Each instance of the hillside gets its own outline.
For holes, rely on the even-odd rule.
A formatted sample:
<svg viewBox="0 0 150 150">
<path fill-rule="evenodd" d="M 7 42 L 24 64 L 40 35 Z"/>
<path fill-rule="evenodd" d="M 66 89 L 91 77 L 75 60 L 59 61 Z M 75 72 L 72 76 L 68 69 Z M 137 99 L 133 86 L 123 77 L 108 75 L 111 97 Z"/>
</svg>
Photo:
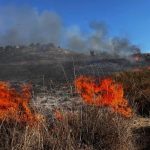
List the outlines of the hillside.
<svg viewBox="0 0 150 150">
<path fill-rule="evenodd" d="M 149 55 L 147 54 L 140 55 L 141 59 L 140 60 L 136 60 L 138 56 L 132 56 L 123 58 L 113 57 L 110 55 L 104 53 L 93 56 L 91 56 L 89 52 L 85 53 L 81 53 L 67 50 L 56 46 L 52 44 L 42 44 L 44 45 L 36 44 L 32 44 L 28 46 L 12 46 L 0 47 L 0 70 L 2 70 L 0 74 L 0 80 L 7 80 L 15 82 L 15 81 L 19 81 L 23 82 L 30 81 L 37 83 L 43 82 L 43 77 L 46 82 L 52 80 L 62 82 L 68 80 L 72 80 L 76 75 L 83 74 L 89 74 L 101 76 L 110 74 L 114 72 L 122 71 L 127 70 L 132 70 L 132 69 L 150 65 Z"/>
</svg>

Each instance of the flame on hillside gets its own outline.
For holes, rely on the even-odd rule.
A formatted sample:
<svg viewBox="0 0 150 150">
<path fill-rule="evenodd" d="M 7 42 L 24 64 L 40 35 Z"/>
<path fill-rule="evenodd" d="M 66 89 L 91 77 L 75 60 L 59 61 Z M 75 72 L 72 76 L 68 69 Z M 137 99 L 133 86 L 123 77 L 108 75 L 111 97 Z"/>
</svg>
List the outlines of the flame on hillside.
<svg viewBox="0 0 150 150">
<path fill-rule="evenodd" d="M 118 83 L 116 83 L 111 79 L 110 78 L 104 79 L 100 82 L 100 80 L 97 80 L 91 77 L 83 76 L 81 76 L 77 78 L 76 77 L 75 84 L 78 94 L 79 93 L 83 99 L 84 102 L 90 105 L 101 106 L 107 106 L 111 108 L 112 108 L 112 110 L 126 117 L 131 117 L 132 115 L 132 111 L 128 104 L 127 100 L 124 98 L 123 97 L 124 94 L 122 85 Z"/>
<path fill-rule="evenodd" d="M 0 120 L 12 120 L 16 121 L 20 123 L 22 122 L 30 124 L 36 123 L 39 117 L 38 115 L 33 114 L 29 106 L 29 102 L 31 98 L 31 86 L 27 85 L 20 85 L 21 91 L 17 91 L 16 89 L 11 87 L 9 83 L 4 82 L 0 82 Z"/>
</svg>

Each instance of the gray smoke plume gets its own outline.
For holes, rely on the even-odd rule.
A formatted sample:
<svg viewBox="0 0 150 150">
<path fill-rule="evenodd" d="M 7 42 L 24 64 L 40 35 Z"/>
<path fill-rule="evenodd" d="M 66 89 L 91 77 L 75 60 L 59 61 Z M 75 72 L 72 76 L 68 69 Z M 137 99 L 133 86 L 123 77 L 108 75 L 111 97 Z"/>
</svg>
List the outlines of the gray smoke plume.
<svg viewBox="0 0 150 150">
<path fill-rule="evenodd" d="M 39 11 L 30 7 L 26 6 L 20 7 L 9 6 L 7 7 L 0 7 L 0 45 L 22 45 L 33 43 L 53 43 L 57 45 L 63 44 L 61 45 L 72 50 L 86 52 L 90 50 L 93 50 L 97 52 L 101 53 L 105 52 L 114 55 L 128 55 L 132 53 L 136 50 L 140 50 L 133 45 L 126 39 L 122 38 L 110 38 L 108 35 L 107 26 L 102 22 L 93 22 L 89 23 L 89 32 L 85 34 L 78 26 L 64 27 L 62 22 L 60 18 L 56 13 L 48 11 L 39 12 Z"/>
<path fill-rule="evenodd" d="M 126 56 L 130 55 L 134 53 L 140 52 L 140 49 L 136 46 L 130 43 L 129 39 L 117 37 L 111 38 L 108 35 L 107 26 L 102 22 L 92 22 L 89 24 L 90 30 L 91 30 L 89 34 L 85 36 L 84 35 L 79 28 L 76 27 L 76 30 L 70 30 L 73 31 L 69 34 L 68 39 L 68 44 L 69 48 L 74 50 L 83 51 L 81 50 L 87 51 L 91 50 L 96 52 L 99 53 L 105 53 L 116 56 Z"/>
<path fill-rule="evenodd" d="M 69 35 L 67 41 L 68 41 L 68 45 L 71 49 L 75 49 L 80 51 L 83 50 L 99 50 L 99 51 L 103 49 L 104 51 L 104 47 L 106 49 L 105 47 L 107 42 L 106 41 L 107 33 L 107 29 L 105 24 L 100 22 L 91 22 L 89 25 L 90 29 L 90 33 L 87 33 L 89 34 L 85 36 L 78 27 L 71 28 L 71 29 L 68 35 Z"/>
<path fill-rule="evenodd" d="M 24 44 L 37 43 L 37 42 L 41 43 L 45 43 L 52 42 L 56 44 L 60 43 L 61 37 L 62 25 L 60 17 L 56 14 L 52 12 L 45 11 L 41 13 L 40 13 L 35 9 L 28 7 L 14 7 L 10 6 L 8 7 L 3 8 L 5 7 L 0 8 L 0 45 L 11 45 Z"/>
</svg>

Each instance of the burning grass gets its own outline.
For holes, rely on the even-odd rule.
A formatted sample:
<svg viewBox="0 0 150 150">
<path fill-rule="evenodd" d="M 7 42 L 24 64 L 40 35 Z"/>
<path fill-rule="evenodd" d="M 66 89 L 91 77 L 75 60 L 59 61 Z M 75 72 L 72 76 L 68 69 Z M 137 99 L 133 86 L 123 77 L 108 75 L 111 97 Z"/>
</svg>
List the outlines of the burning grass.
<svg viewBox="0 0 150 150">
<path fill-rule="evenodd" d="M 1 136 L 0 141 L 0 148 L 8 150 L 12 149 L 21 150 L 19 149 L 28 150 L 45 150 L 49 149 L 60 150 L 98 150 L 102 149 L 109 150 L 129 150 L 138 149 L 138 148 L 135 142 L 135 137 L 132 132 L 132 124 L 135 116 L 132 116 L 132 111 L 127 102 L 125 96 L 130 90 L 124 86 L 128 86 L 128 83 L 124 81 L 123 86 L 121 85 L 123 78 L 121 77 L 123 76 L 127 77 L 123 79 L 131 79 L 124 73 L 114 77 L 115 81 L 111 79 L 107 79 L 101 80 L 90 77 L 84 77 L 82 76 L 76 79 L 76 87 L 84 102 L 81 106 L 76 109 L 68 110 L 64 110 L 58 109 L 53 112 L 46 110 L 48 115 L 44 114 L 44 108 L 40 107 L 40 112 L 34 111 L 32 110 L 37 110 L 33 104 L 29 105 L 30 100 L 31 102 L 31 92 L 29 86 L 25 85 L 21 86 L 20 91 L 13 88 L 7 83 L 1 82 L 0 91 L 0 132 Z M 132 81 L 129 86 L 131 85 L 131 91 L 134 86 Z M 125 87 L 125 95 L 123 92 L 123 87 Z M 36 122 L 36 127 L 31 125 Z M 138 80 L 144 77 L 139 76 Z M 40 118 L 43 117 L 44 119 Z"/>
<path fill-rule="evenodd" d="M 124 95 L 122 84 L 116 83 L 110 78 L 103 79 L 101 82 L 100 79 L 97 79 L 97 80 L 91 77 L 84 76 L 80 76 L 75 80 L 75 84 L 78 92 L 86 103 L 90 105 L 101 106 L 109 106 L 112 110 L 113 111 L 117 112 L 125 117 L 131 117 L 132 115 L 132 111 L 128 104 L 127 100 L 123 97 Z"/>
<path fill-rule="evenodd" d="M 29 103 L 31 99 L 31 89 L 30 85 L 22 85 L 20 86 L 20 90 L 17 91 L 14 87 L 13 89 L 10 84 L 5 82 L 0 82 L 0 120 L 5 120 L 9 122 L 11 120 L 13 120 L 17 122 L 22 123 L 33 124 L 38 121 L 38 117 L 39 117 L 36 113 L 36 116 L 31 110 Z"/>
</svg>

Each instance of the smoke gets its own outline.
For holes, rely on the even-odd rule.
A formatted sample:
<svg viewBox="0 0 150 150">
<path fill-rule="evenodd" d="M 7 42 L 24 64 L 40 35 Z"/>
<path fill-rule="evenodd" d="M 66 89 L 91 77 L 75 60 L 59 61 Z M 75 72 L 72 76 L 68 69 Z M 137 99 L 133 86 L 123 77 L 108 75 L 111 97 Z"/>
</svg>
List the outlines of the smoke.
<svg viewBox="0 0 150 150">
<path fill-rule="evenodd" d="M 66 29 L 66 47 L 67 47 L 73 50 L 80 51 L 85 51 L 87 50 L 87 46 L 86 39 L 78 26 L 71 26 L 73 27 L 68 27 L 70 28 Z"/>
<path fill-rule="evenodd" d="M 70 32 L 69 33 L 68 40 L 67 38 L 69 48 L 74 50 L 83 51 L 81 50 L 87 51 L 91 50 L 100 53 L 105 53 L 110 54 L 116 56 L 127 56 L 134 53 L 140 52 L 140 50 L 137 46 L 132 44 L 127 38 L 113 37 L 114 38 L 109 37 L 107 27 L 104 22 L 90 22 L 89 24 L 90 30 L 88 34 L 89 35 L 84 35 L 80 29 L 79 27 L 71 28 Z"/>
<path fill-rule="evenodd" d="M 46 43 L 51 42 L 56 44 L 60 42 L 61 38 L 62 27 L 62 23 L 60 17 L 56 14 L 52 12 L 46 11 L 41 12 L 43 13 L 39 13 L 37 10 L 30 7 L 19 7 L 21 8 L 9 6 L 4 8 L 5 7 L 0 8 L 0 44 L 3 45 L 12 45 L 23 44 L 38 43 L 36 42 L 42 43 Z"/>
<path fill-rule="evenodd" d="M 56 45 L 61 45 L 66 48 L 68 48 L 72 50 L 85 52 L 91 50 L 103 53 L 103 52 L 108 53 L 115 55 L 127 55 L 132 53 L 136 50 L 140 50 L 133 45 L 127 40 L 128 39 L 115 37 L 116 38 L 110 38 L 108 34 L 107 27 L 104 22 L 89 22 L 89 31 L 85 34 L 79 27 L 74 25 L 70 27 L 65 27 L 62 22 L 60 17 L 56 13 L 48 11 L 44 11 L 40 12 L 33 8 L 27 6 L 19 7 L 9 6 L 7 7 L 0 7 L 0 45 L 22 45 L 33 43 L 53 43 Z"/>
<path fill-rule="evenodd" d="M 86 51 L 90 49 L 93 50 L 100 50 L 102 47 L 104 43 L 105 37 L 107 33 L 107 30 L 105 24 L 100 22 L 96 23 L 98 22 L 91 22 L 89 25 L 90 29 L 89 33 L 85 35 L 80 29 L 78 26 L 74 26 L 68 29 L 67 34 L 67 43 L 69 48 L 74 50 L 83 51 L 83 50 Z"/>
</svg>

